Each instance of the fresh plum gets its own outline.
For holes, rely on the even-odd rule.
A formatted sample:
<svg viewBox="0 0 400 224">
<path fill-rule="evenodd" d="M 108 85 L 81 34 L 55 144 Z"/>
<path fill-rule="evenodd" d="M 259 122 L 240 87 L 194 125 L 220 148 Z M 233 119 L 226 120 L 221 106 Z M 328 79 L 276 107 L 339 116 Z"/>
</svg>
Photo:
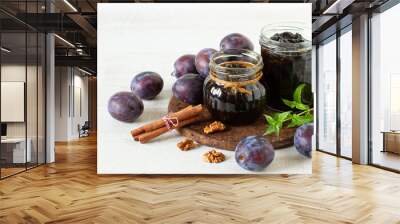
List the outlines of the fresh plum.
<svg viewBox="0 0 400 224">
<path fill-rule="evenodd" d="M 193 105 L 202 103 L 203 95 L 203 83 L 204 81 L 199 74 L 186 74 L 177 79 L 173 86 L 172 90 L 175 97 L 184 102 Z"/>
<path fill-rule="evenodd" d="M 243 35 L 239 33 L 233 33 L 226 36 L 221 40 L 220 44 L 220 48 L 221 50 L 226 49 L 244 49 L 253 50 L 254 48 L 254 46 L 250 39 Z"/>
<path fill-rule="evenodd" d="M 119 92 L 115 94 L 109 99 L 108 104 L 108 111 L 112 117 L 120 121 L 125 122 L 132 122 L 136 120 L 143 112 L 143 108 L 144 109 L 142 100 L 137 96 L 134 93 L 126 91 L 122 91 L 124 92 Z"/>
<path fill-rule="evenodd" d="M 313 124 L 309 123 L 310 124 L 305 124 L 297 128 L 295 133 L 294 140 L 294 145 L 297 151 L 301 154 L 307 157 L 311 158 L 312 154 L 312 142 L 313 128 Z"/>
<path fill-rule="evenodd" d="M 249 136 L 244 138 L 240 141 L 236 147 L 235 152 L 235 158 L 238 165 L 245 169 L 252 171 L 260 171 L 264 169 L 273 161 L 275 154 L 274 148 L 266 138 L 259 136 Z"/>
<path fill-rule="evenodd" d="M 175 62 L 174 65 L 174 72 L 171 74 L 174 76 L 177 78 L 178 78 L 185 74 L 192 73 L 197 73 L 197 71 L 195 65 L 195 55 L 189 54 L 179 57 Z"/>
<path fill-rule="evenodd" d="M 133 79 L 132 78 L 130 89 L 131 87 L 131 91 L 141 98 L 141 99 L 150 100 L 156 97 L 161 91 L 164 85 L 163 80 L 160 75 L 154 72 L 148 71 L 137 74 Z"/>
<path fill-rule="evenodd" d="M 205 78 L 208 76 L 209 72 L 209 63 L 212 56 L 215 52 L 218 52 L 214 49 L 210 48 L 207 48 L 203 49 L 196 55 L 195 62 L 196 69 L 199 74 L 204 78 Z"/>
</svg>

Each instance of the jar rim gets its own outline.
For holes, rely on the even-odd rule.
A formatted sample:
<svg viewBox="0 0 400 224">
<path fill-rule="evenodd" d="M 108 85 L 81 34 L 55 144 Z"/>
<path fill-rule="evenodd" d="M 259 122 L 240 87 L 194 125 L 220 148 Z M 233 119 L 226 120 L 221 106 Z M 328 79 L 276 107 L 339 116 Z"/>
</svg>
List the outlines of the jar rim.
<svg viewBox="0 0 400 224">
<path fill-rule="evenodd" d="M 288 21 L 284 22 L 271 23 L 266 25 L 262 27 L 259 41 L 261 46 L 262 47 L 266 47 L 280 53 L 292 53 L 307 52 L 312 49 L 312 44 L 310 40 L 311 29 L 306 27 L 305 23 L 293 21 Z M 304 41 L 296 43 L 292 43 L 282 42 L 271 39 L 271 37 L 273 34 L 285 32 L 297 32 L 304 38 Z"/>
<path fill-rule="evenodd" d="M 214 53 L 210 60 L 210 72 L 214 72 L 217 75 L 229 76 L 229 78 L 242 79 L 248 79 L 262 71 L 263 63 L 261 55 L 253 51 L 245 49 L 237 49 L 233 48 L 231 49 L 225 49 Z M 243 61 L 248 63 L 253 66 L 245 68 L 243 67 L 234 67 L 234 68 L 223 66 L 217 61 L 225 58 L 229 58 L 233 57 L 246 58 L 254 60 L 252 62 L 244 60 Z M 240 60 L 231 60 L 234 61 L 242 61 Z"/>
</svg>

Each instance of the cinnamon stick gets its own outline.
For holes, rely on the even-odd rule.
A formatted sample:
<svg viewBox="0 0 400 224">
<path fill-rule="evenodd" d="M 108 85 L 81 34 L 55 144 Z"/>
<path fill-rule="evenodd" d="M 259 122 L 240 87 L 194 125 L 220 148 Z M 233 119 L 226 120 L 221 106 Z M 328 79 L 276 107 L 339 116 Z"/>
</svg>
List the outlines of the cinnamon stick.
<svg viewBox="0 0 400 224">
<path fill-rule="evenodd" d="M 202 105 L 200 104 L 196 106 L 191 106 L 191 105 L 177 112 L 173 113 L 169 116 L 174 117 L 175 117 L 181 122 L 187 119 L 195 116 L 199 114 L 202 110 Z M 165 121 L 162 119 L 160 119 L 140 127 L 132 130 L 131 133 L 132 137 L 136 140 L 138 139 L 137 136 L 160 128 L 165 127 Z"/>
<path fill-rule="evenodd" d="M 172 129 L 169 129 L 165 126 L 139 135 L 134 138 L 141 142 L 142 143 L 146 143 L 155 138 L 167 132 Z M 195 116 L 190 118 L 188 118 L 180 121 L 176 128 L 180 128 L 187 125 L 198 121 L 202 119 L 202 117 L 198 115 Z"/>
</svg>

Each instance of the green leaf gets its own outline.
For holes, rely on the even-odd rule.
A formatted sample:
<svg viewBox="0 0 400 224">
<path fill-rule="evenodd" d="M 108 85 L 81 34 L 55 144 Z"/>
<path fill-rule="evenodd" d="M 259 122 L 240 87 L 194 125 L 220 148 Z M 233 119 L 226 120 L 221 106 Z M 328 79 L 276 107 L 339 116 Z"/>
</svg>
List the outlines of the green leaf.
<svg viewBox="0 0 400 224">
<path fill-rule="evenodd" d="M 272 125 L 276 123 L 277 122 L 273 119 L 275 118 L 272 118 L 272 117 L 268 115 L 264 115 L 268 124 Z"/>
<path fill-rule="evenodd" d="M 307 113 L 303 115 L 293 114 L 292 116 L 291 123 L 287 126 L 290 127 L 297 127 L 307 123 L 309 123 L 313 121 L 313 116 L 310 112 Z"/>
<path fill-rule="evenodd" d="M 265 135 L 271 134 L 275 133 L 279 138 L 279 134 L 281 127 L 282 129 L 283 124 L 288 118 L 291 114 L 291 111 L 286 111 L 288 112 L 276 113 L 272 116 L 266 115 L 264 115 L 268 124 L 267 128 L 264 134 Z"/>
<path fill-rule="evenodd" d="M 275 113 L 271 115 L 264 115 L 267 122 L 267 127 L 264 135 L 275 134 L 279 139 L 279 133 L 286 121 L 291 121 L 288 125 L 289 128 L 293 127 L 297 127 L 302 125 L 313 121 L 313 116 L 312 112 L 314 110 L 308 105 L 302 103 L 302 92 L 306 85 L 301 83 L 295 90 L 293 94 L 293 101 L 285 99 L 281 99 L 283 103 L 292 109 L 292 110 L 284 112 L 279 113 Z M 298 112 L 299 109 L 302 112 Z"/>
<path fill-rule="evenodd" d="M 291 101 L 286 99 L 282 99 L 283 103 L 291 108 L 295 108 L 296 104 L 296 102 L 295 101 Z"/>
<path fill-rule="evenodd" d="M 287 112 L 278 113 L 277 116 L 276 120 L 280 123 L 281 127 L 283 123 L 284 123 L 291 113 L 291 111 L 285 111 Z"/>
<path fill-rule="evenodd" d="M 300 110 L 305 111 L 305 110 L 309 110 L 309 106 L 301 103 L 297 103 L 296 101 L 295 107 Z"/>
<path fill-rule="evenodd" d="M 312 114 L 308 112 L 308 114 L 307 112 L 304 116 L 303 114 L 304 124 L 306 123 L 309 123 L 313 121 L 314 119 L 313 118 L 313 114 Z"/>
<path fill-rule="evenodd" d="M 303 120 L 302 116 L 301 116 L 297 114 L 293 114 L 291 121 L 291 123 L 287 126 L 290 127 L 295 127 L 299 126 L 303 124 Z"/>
<path fill-rule="evenodd" d="M 266 135 L 275 133 L 279 133 L 279 127 L 275 125 L 272 125 L 268 126 L 268 127 L 265 133 Z"/>
<path fill-rule="evenodd" d="M 302 92 L 305 86 L 306 86 L 303 82 L 303 84 L 301 84 L 298 86 L 297 87 L 294 92 L 293 95 L 293 100 L 298 103 L 301 104 L 302 104 L 302 99 L 301 101 L 302 96 Z"/>
</svg>

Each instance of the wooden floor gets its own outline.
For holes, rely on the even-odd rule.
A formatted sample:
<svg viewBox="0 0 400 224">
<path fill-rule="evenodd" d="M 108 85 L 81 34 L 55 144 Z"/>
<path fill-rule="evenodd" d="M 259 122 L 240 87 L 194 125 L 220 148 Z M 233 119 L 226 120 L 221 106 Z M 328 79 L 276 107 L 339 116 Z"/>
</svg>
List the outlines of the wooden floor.
<svg viewBox="0 0 400 224">
<path fill-rule="evenodd" d="M 372 167 L 353 165 L 348 161 L 321 153 L 315 153 L 313 160 L 313 175 L 306 176 L 302 175 L 250 176 L 133 176 L 96 176 L 96 139 L 92 137 L 80 141 L 57 145 L 56 156 L 57 160 L 55 164 L 43 166 L 0 181 L 0 223 L 175 223 L 370 223 L 377 224 L 400 223 L 400 175 Z"/>
<path fill-rule="evenodd" d="M 400 170 L 400 155 L 398 154 L 393 153 L 389 152 L 383 152 L 376 150 L 373 155 L 373 160 L 374 164 L 380 165 L 382 166 L 391 168 L 396 170 Z"/>
<path fill-rule="evenodd" d="M 3 168 L 5 167 L 1 168 L 1 174 L 2 176 L 0 177 L 5 177 L 21 172 L 26 170 L 25 167 L 21 168 Z"/>
</svg>

